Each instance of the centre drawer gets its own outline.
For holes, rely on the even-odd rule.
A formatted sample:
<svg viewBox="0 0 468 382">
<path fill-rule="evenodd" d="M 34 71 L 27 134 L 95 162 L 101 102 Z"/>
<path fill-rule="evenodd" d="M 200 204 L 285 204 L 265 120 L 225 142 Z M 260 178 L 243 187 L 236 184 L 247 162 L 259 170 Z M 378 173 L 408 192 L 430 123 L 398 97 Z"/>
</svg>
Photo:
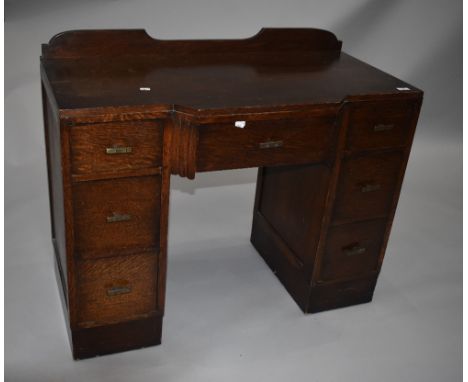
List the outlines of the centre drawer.
<svg viewBox="0 0 468 382">
<path fill-rule="evenodd" d="M 264 120 L 244 120 L 202 125 L 198 126 L 199 137 L 197 167 L 197 171 L 205 171 L 251 167 L 292 164 L 320 162 L 326 158 L 333 144 L 336 130 L 335 121 L 335 114 L 331 115 L 318 116 L 296 119 L 292 118 Z"/>
<path fill-rule="evenodd" d="M 75 248 L 77 255 L 81 258 L 89 258 L 110 256 L 134 252 L 138 250 L 155 250 L 159 247 L 160 203 L 161 178 L 158 174 L 154 176 L 122 178 L 117 179 L 75 183 L 73 188 L 74 198 L 74 216 L 75 220 L 74 235 Z"/>
<path fill-rule="evenodd" d="M 161 165 L 163 128 L 161 121 L 120 122 L 75 126 L 71 130 L 71 141 L 72 173 L 77 175 L 90 174 L 98 174 L 104 172 L 115 172 L 127 170 L 156 167 Z"/>
<path fill-rule="evenodd" d="M 157 256 L 154 252 L 124 256 L 92 260 L 78 261 L 78 283 L 77 287 L 78 301 L 78 326 L 83 327 L 89 327 L 141 318 L 153 314 L 157 309 Z"/>
</svg>

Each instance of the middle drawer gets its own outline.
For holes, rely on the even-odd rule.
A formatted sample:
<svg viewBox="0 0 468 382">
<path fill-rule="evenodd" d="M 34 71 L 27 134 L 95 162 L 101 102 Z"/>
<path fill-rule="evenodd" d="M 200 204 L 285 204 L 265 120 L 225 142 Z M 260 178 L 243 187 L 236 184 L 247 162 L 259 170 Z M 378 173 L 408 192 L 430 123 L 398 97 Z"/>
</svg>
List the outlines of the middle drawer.
<svg viewBox="0 0 468 382">
<path fill-rule="evenodd" d="M 74 199 L 74 223 L 75 253 L 82 258 L 90 258 L 111 256 L 147 250 L 157 250 L 159 246 L 160 210 L 160 201 L 161 179 L 159 175 L 152 176 L 124 178 L 75 183 L 73 187 Z"/>
<path fill-rule="evenodd" d="M 397 186 L 401 170 L 403 164 L 404 154 L 400 151 L 387 153 L 380 153 L 355 157 L 347 158 L 343 160 L 341 173 L 338 184 L 333 221 L 336 223 L 365 219 L 383 217 L 389 213 Z"/>
</svg>

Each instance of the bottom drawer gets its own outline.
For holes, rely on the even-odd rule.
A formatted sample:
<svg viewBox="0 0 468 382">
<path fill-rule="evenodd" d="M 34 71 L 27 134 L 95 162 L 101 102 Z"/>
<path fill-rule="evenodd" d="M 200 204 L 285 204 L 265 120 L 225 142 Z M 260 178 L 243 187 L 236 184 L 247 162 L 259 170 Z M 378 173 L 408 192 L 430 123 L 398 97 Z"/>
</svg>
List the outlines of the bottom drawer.
<svg viewBox="0 0 468 382">
<path fill-rule="evenodd" d="M 322 261 L 321 278 L 324 281 L 343 279 L 349 279 L 368 274 L 378 269 L 378 260 L 383 241 L 387 220 L 384 219 L 342 225 L 331 228 L 328 234 L 324 257 Z"/>
<path fill-rule="evenodd" d="M 89 327 L 130 320 L 149 316 L 157 310 L 157 282 L 157 256 L 153 253 L 139 254 L 94 260 L 78 261 L 78 283 L 77 287 L 78 301 L 78 327 Z"/>
</svg>

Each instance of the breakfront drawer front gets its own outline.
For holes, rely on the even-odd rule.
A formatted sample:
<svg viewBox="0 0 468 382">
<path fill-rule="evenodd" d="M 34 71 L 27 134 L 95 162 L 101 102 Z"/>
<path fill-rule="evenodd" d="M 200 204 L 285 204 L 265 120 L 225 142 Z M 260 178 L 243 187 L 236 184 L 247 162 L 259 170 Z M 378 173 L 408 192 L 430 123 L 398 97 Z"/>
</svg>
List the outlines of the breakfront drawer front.
<svg viewBox="0 0 468 382">
<path fill-rule="evenodd" d="M 294 164 L 318 162 L 325 160 L 331 148 L 335 135 L 335 115 L 330 116 L 312 117 L 305 119 L 288 119 L 241 121 L 234 121 L 227 123 L 205 125 L 199 126 L 199 138 L 197 170 L 202 171 L 287 164 Z"/>
<path fill-rule="evenodd" d="M 110 123 L 76 126 L 71 129 L 72 174 L 92 174 L 104 172 L 115 172 L 126 170 L 155 167 L 161 165 L 162 141 L 162 124 L 158 121 L 141 121 L 137 122 Z"/>
<path fill-rule="evenodd" d="M 75 249 L 80 258 L 87 258 L 109 256 L 157 248 L 159 244 L 160 206 L 160 194 L 161 180 L 160 176 L 148 176 L 75 183 L 73 190 L 74 195 L 75 237 Z"/>
<path fill-rule="evenodd" d="M 322 262 L 321 273 L 321 279 L 325 281 L 330 281 L 336 279 L 349 279 L 370 273 L 377 270 L 380 251 L 383 241 L 386 224 L 386 219 L 380 219 L 360 223 L 348 224 L 333 227 L 329 230 L 325 252 Z"/>
<path fill-rule="evenodd" d="M 373 154 L 343 160 L 335 204 L 334 218 L 334 222 L 364 219 L 387 216 L 391 208 L 395 190 L 397 186 L 401 168 L 404 162 L 404 156 L 403 152 L 397 151 L 397 152 Z"/>
<path fill-rule="evenodd" d="M 408 144 L 411 134 L 411 119 L 414 112 L 414 102 L 402 101 L 382 102 L 367 102 L 357 103 L 352 106 L 350 117 L 347 148 L 351 150 L 359 150 L 387 148 L 404 146 Z"/>
<path fill-rule="evenodd" d="M 156 282 L 157 276 L 157 256 L 153 253 L 144 253 L 120 257 L 78 261 L 78 281 L 77 290 L 79 307 L 78 312 L 78 326 L 83 327 L 89 327 L 130 320 L 149 316 L 155 312 L 157 308 Z"/>
</svg>

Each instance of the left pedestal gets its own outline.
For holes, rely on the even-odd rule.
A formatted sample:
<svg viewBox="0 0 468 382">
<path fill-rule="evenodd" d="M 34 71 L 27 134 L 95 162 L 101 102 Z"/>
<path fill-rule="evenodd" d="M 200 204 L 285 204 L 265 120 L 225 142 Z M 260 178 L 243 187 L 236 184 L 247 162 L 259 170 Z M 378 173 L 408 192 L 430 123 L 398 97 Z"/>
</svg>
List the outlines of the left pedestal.
<svg viewBox="0 0 468 382">
<path fill-rule="evenodd" d="M 43 100 L 53 245 L 55 252 L 56 272 L 68 327 L 74 358 L 79 359 L 160 344 L 164 303 L 166 256 L 167 200 L 169 175 L 165 176 L 163 157 L 164 122 L 160 118 L 133 121 L 85 122 L 62 119 L 43 89 Z"/>
</svg>

